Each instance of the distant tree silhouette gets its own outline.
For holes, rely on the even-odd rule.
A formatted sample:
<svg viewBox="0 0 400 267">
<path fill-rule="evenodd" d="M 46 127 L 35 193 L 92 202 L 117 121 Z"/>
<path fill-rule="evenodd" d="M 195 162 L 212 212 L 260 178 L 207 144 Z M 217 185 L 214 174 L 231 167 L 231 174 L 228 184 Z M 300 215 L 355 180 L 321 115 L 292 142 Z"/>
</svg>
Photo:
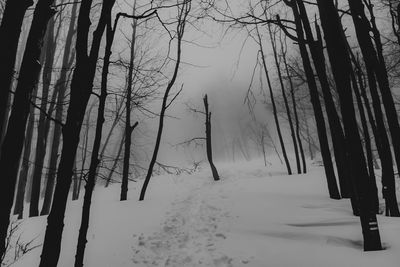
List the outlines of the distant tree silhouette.
<svg viewBox="0 0 400 267">
<path fill-rule="evenodd" d="M 203 99 L 205 111 L 204 112 L 206 118 L 205 122 L 206 134 L 206 149 L 207 157 L 212 173 L 214 180 L 217 181 L 220 179 L 218 172 L 214 164 L 213 159 L 212 153 L 211 124 L 211 113 L 209 110 L 209 108 L 207 94 L 206 94 Z"/>
</svg>

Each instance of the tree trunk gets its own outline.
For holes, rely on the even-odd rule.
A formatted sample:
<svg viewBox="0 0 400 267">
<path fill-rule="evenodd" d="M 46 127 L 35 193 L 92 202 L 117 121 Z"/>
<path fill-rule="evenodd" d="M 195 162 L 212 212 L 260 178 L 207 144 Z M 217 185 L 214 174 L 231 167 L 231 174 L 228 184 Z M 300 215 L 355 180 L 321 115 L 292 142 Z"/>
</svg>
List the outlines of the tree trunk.
<svg viewBox="0 0 400 267">
<path fill-rule="evenodd" d="M 0 133 L 3 133 L 3 127 L 6 127 L 7 108 L 7 104 L 9 100 L 9 91 L 11 88 L 14 72 L 15 62 L 22 25 L 27 8 L 34 4 L 32 0 L 7 0 L 5 6 L 1 21 L 0 30 L 0 89 Z M 2 254 L 2 248 L 0 251 Z"/>
<path fill-rule="evenodd" d="M 167 103 L 170 91 L 176 80 L 181 60 L 182 41 L 185 29 L 187 16 L 188 16 L 191 8 L 191 1 L 183 1 L 181 6 L 178 12 L 178 18 L 176 31 L 177 45 L 177 56 L 174 71 L 171 80 L 170 80 L 164 93 L 161 109 L 159 117 L 159 122 L 156 140 L 154 149 L 153 153 L 146 176 L 141 191 L 139 198 L 139 202 L 140 201 L 144 200 L 146 190 L 152 175 L 154 166 L 156 162 L 159 148 L 161 141 L 162 134 L 163 130 L 165 113 L 168 107 L 171 103 Z"/>
<path fill-rule="evenodd" d="M 7 234 L 7 230 L 9 223 L 9 216 L 13 201 L 14 195 L 14 190 L 17 178 L 18 169 L 23 146 L 27 119 L 30 108 L 30 101 L 32 93 L 38 81 L 41 65 L 39 61 L 44 37 L 46 30 L 47 23 L 54 13 L 54 11 L 51 7 L 53 0 L 39 0 L 36 6 L 26 46 L 18 80 L 18 84 L 15 91 L 13 106 L 9 121 L 7 130 L 1 150 L 0 167 L 2 171 L 3 181 L 0 190 L 1 201 L 0 212 L 0 255 L 5 254 L 5 241 Z M 13 30 L 19 31 L 18 28 Z M 4 50 L 8 53 L 11 51 Z"/>
<path fill-rule="evenodd" d="M 357 125 L 351 90 L 351 81 L 350 79 L 351 65 L 348 54 L 345 38 L 336 8 L 332 0 L 317 0 L 318 7 L 325 40 L 334 78 L 339 95 L 342 115 L 346 139 L 346 146 L 348 150 L 351 167 L 351 173 L 352 181 L 358 201 L 360 205 L 360 218 L 364 240 L 364 251 L 378 250 L 382 249 L 378 225 L 375 212 L 373 210 L 371 200 L 368 194 L 370 191 L 368 179 L 368 173 L 358 130 Z"/>
<path fill-rule="evenodd" d="M 278 77 L 281 89 L 282 96 L 283 98 L 289 125 L 291 135 L 294 148 L 294 150 L 296 161 L 297 171 L 299 175 L 301 172 L 301 168 L 300 161 L 298 153 L 297 141 L 295 135 L 294 129 L 291 117 L 291 114 L 288 102 L 285 91 L 285 87 L 284 87 L 282 75 L 280 67 L 280 64 L 278 60 L 276 45 L 276 40 L 275 33 L 272 32 L 270 24 L 268 24 L 268 29 L 270 37 L 271 44 L 273 52 L 275 64 L 277 69 Z"/>
<path fill-rule="evenodd" d="M 295 129 L 296 137 L 302 162 L 303 173 L 307 173 L 307 170 L 305 156 L 303 147 L 300 135 L 300 128 L 298 115 L 294 87 L 290 74 L 287 61 L 286 58 L 286 54 L 283 54 L 283 59 L 285 67 L 286 73 L 288 77 L 290 88 L 290 92 L 292 101 L 294 117 L 295 121 Z"/>
<path fill-rule="evenodd" d="M 87 233 L 89 226 L 89 222 L 91 203 L 92 196 L 95 185 L 95 178 L 97 174 L 97 170 L 99 163 L 99 153 L 101 144 L 103 125 L 105 120 L 104 117 L 107 94 L 107 86 L 109 67 L 112 52 L 111 50 L 118 21 L 116 18 L 115 23 L 113 28 L 111 24 L 111 15 L 107 16 L 109 20 L 107 24 L 106 37 L 106 43 L 103 62 L 101 85 L 101 93 L 99 99 L 99 103 L 94 141 L 92 150 L 91 159 L 87 181 L 85 188 L 84 201 L 82 211 L 81 222 L 78 239 L 77 249 L 75 259 L 75 267 L 82 267 L 83 265 L 84 256 L 87 240 Z"/>
<path fill-rule="evenodd" d="M 14 215 L 18 215 L 18 219 L 23 219 L 24 200 L 29 169 L 30 163 L 30 158 L 32 146 L 31 146 L 34 128 L 35 117 L 33 104 L 30 107 L 29 118 L 25 137 L 24 148 L 24 152 L 22 158 L 22 163 L 20 169 L 17 189 L 17 193 L 15 201 L 14 210 Z M 32 100 L 35 101 L 37 90 L 37 85 L 32 94 Z"/>
<path fill-rule="evenodd" d="M 371 185 L 371 191 L 370 193 L 373 200 L 372 202 L 375 213 L 378 214 L 379 212 L 379 200 L 375 174 L 374 170 L 372 154 L 371 143 L 366 117 L 363 105 L 359 88 L 355 76 L 354 71 L 351 72 L 351 78 L 353 86 L 353 90 L 355 94 L 358 108 L 364 135 L 366 155 L 367 155 L 367 163 L 369 174 L 370 181 Z M 360 86 L 364 86 L 361 83 Z"/>
<path fill-rule="evenodd" d="M 394 216 L 398 217 L 400 215 L 397 203 L 394 172 L 391 151 L 389 141 L 386 132 L 379 96 L 376 85 L 376 82 L 373 75 L 368 77 L 368 81 L 373 104 L 373 107 L 375 116 L 375 120 L 369 105 L 368 99 L 363 81 L 361 68 L 355 57 L 349 48 L 353 61 L 357 67 L 357 73 L 359 85 L 361 90 L 361 94 L 364 99 L 372 130 L 374 134 L 376 145 L 381 162 L 382 168 L 382 194 L 385 200 L 386 212 L 386 216 Z M 373 191 L 376 187 L 376 182 L 374 186 Z"/>
<path fill-rule="evenodd" d="M 41 110 L 39 118 L 38 127 L 38 133 L 36 142 L 35 159 L 35 163 L 33 169 L 32 186 L 30 206 L 30 211 L 29 215 L 30 217 L 39 215 L 39 203 L 42 173 L 43 165 L 46 152 L 46 143 L 47 139 L 46 124 L 46 113 L 49 91 L 51 81 L 52 69 L 54 61 L 54 57 L 53 50 L 56 43 L 54 39 L 54 27 L 55 21 L 53 17 L 49 23 L 46 40 L 44 55 L 45 59 L 43 69 L 43 76 L 42 83 L 43 83 L 40 108 Z"/>
<path fill-rule="evenodd" d="M 331 92 L 331 89 L 328 80 L 323 49 L 322 38 L 318 27 L 316 24 L 317 40 L 315 42 L 312 32 L 307 13 L 303 1 L 298 1 L 300 16 L 304 25 L 304 29 L 309 46 L 311 54 L 321 87 L 325 104 L 325 108 L 331 133 L 334 154 L 339 182 L 341 196 L 344 198 L 349 198 L 351 189 L 349 183 L 350 180 L 348 168 L 348 160 L 346 156 L 345 145 L 345 138 L 341 124 Z"/>
<path fill-rule="evenodd" d="M 131 107 L 133 84 L 133 77 L 134 63 L 135 53 L 136 31 L 136 26 L 137 22 L 134 19 L 132 26 L 132 37 L 130 51 L 130 59 L 128 73 L 128 79 L 126 101 L 125 136 L 125 140 L 123 168 L 122 179 L 121 187 L 120 200 L 123 201 L 127 199 L 129 171 L 131 142 L 131 138 L 133 130 L 137 124 L 133 126 L 131 124 Z M 133 9 L 133 15 L 135 12 L 135 8 L 136 0 Z"/>
<path fill-rule="evenodd" d="M 71 16 L 67 35 L 65 43 L 65 48 L 62 61 L 62 69 L 59 78 L 55 84 L 55 88 L 58 92 L 57 99 L 57 106 L 55 116 L 56 120 L 60 122 L 62 121 L 64 106 L 63 104 L 67 88 L 67 78 L 70 67 L 71 68 L 73 61 L 71 57 L 72 42 L 74 34 L 77 11 L 78 6 L 76 2 L 72 7 Z M 59 148 L 61 139 L 62 126 L 58 124 L 55 124 L 49 161 L 48 167 L 49 166 L 44 200 L 41 212 L 41 215 L 45 215 L 49 214 L 52 200 L 57 170 L 57 165 Z"/>
<path fill-rule="evenodd" d="M 340 199 L 340 194 L 337 185 L 328 142 L 324 118 L 319 97 L 319 95 L 311 64 L 306 46 L 306 43 L 304 39 L 303 29 L 301 24 L 299 12 L 297 7 L 295 3 L 292 3 L 292 9 L 296 24 L 296 30 L 298 38 L 298 43 L 305 73 L 309 89 L 310 97 L 311 102 L 313 107 L 317 130 L 321 151 L 321 155 L 323 160 L 325 173 L 326 176 L 329 194 L 332 199 Z"/>
<path fill-rule="evenodd" d="M 285 162 L 288 174 L 291 175 L 292 173 L 290 164 L 287 155 L 286 150 L 281 131 L 280 126 L 279 120 L 278 118 L 276 105 L 273 92 L 271 83 L 269 75 L 265 58 L 264 50 L 263 49 L 261 37 L 257 26 L 256 26 L 258 41 L 260 48 L 263 66 L 266 77 L 269 90 L 270 97 L 273 109 L 274 120 L 279 140 L 282 152 L 283 157 Z"/>
<path fill-rule="evenodd" d="M 393 149 L 397 166 L 398 172 L 400 172 L 400 128 L 392 94 L 389 83 L 385 64 L 382 53 L 382 46 L 378 29 L 376 28 L 374 15 L 372 11 L 372 6 L 370 9 L 370 14 L 372 19 L 370 24 L 364 12 L 364 6 L 361 0 L 354 0 L 349 1 L 349 5 L 356 32 L 357 37 L 359 44 L 367 70 L 368 79 L 374 79 L 375 86 L 376 88 L 376 80 L 378 83 L 385 111 L 393 146 Z M 376 46 L 376 49 L 375 49 L 370 36 L 370 29 L 373 33 Z M 376 124 L 379 124 L 378 119 Z"/>
<path fill-rule="evenodd" d="M 48 222 L 46 230 L 40 264 L 39 267 L 56 266 L 60 255 L 61 241 L 64 224 L 64 217 L 70 185 L 72 178 L 72 171 L 79 142 L 79 136 L 87 105 L 93 88 L 93 84 L 101 41 L 108 19 L 111 15 L 111 9 L 116 1 L 103 1 L 101 13 L 97 27 L 93 33 L 93 37 L 90 51 L 88 55 L 88 36 L 90 24 L 90 13 L 92 0 L 82 0 L 78 18 L 78 22 L 76 44 L 76 64 L 72 79 L 71 86 L 70 101 L 68 109 L 66 122 L 62 129 L 63 139 L 62 150 L 57 175 L 57 180 L 52 207 L 47 220 Z"/>
<path fill-rule="evenodd" d="M 206 148 L 207 158 L 211 168 L 214 181 L 218 181 L 220 178 L 217 170 L 213 162 L 212 151 L 211 129 L 211 112 L 209 112 L 208 101 L 207 94 L 206 94 L 203 99 L 205 110 L 206 122 L 205 120 L 206 132 Z"/>
</svg>

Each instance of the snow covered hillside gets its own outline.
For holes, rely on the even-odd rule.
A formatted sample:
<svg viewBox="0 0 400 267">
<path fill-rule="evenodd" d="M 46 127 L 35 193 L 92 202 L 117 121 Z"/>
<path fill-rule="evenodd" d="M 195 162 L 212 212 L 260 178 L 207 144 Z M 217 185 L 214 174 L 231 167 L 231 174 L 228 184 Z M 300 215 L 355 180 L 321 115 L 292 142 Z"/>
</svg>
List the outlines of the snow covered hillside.
<svg viewBox="0 0 400 267">
<path fill-rule="evenodd" d="M 204 165 L 201 171 L 191 175 L 153 177 L 145 201 L 141 202 L 137 200 L 141 183 L 130 183 L 129 201 L 119 202 L 119 185 L 113 185 L 110 189 L 96 188 L 93 202 L 85 261 L 85 266 L 93 267 L 148 266 L 234 266 L 273 267 L 294 266 L 298 267 L 359 266 L 377 266 L 382 267 L 399 266 L 400 258 L 400 218 L 378 217 L 382 240 L 387 249 L 376 252 L 363 252 L 360 220 L 352 215 L 349 200 L 329 200 L 322 167 L 310 166 L 309 174 L 287 176 L 279 165 L 263 167 L 262 162 L 253 162 L 218 165 L 221 181 L 213 182 L 208 166 Z M 80 219 L 82 201 L 69 202 L 66 218 L 59 266 L 65 267 L 73 266 Z M 22 227 L 22 238 L 28 240 L 38 236 L 35 242 L 42 243 L 46 224 L 46 217 L 37 217 L 24 220 Z M 38 266 L 41 250 L 40 246 L 24 256 L 12 266 L 28 267 Z"/>
</svg>

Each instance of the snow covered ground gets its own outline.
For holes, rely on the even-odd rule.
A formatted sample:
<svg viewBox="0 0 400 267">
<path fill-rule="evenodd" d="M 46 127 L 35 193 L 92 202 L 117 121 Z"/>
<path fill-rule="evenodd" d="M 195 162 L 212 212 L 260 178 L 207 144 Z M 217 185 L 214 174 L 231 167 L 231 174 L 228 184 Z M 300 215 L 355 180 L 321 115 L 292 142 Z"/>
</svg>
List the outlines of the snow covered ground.
<svg viewBox="0 0 400 267">
<path fill-rule="evenodd" d="M 178 267 L 205 266 L 304 267 L 352 266 L 397 267 L 400 262 L 400 218 L 378 217 L 382 240 L 386 249 L 382 251 L 365 253 L 362 249 L 362 238 L 359 219 L 352 215 L 349 200 L 329 200 L 322 167 L 309 166 L 309 174 L 287 176 L 282 166 L 278 165 L 264 167 L 261 161 L 225 164 L 217 164 L 222 180 L 213 183 L 208 165 L 204 165 L 201 171 L 191 175 L 153 177 L 148 190 L 147 198 L 142 202 L 137 201 L 142 182 L 130 183 L 129 201 L 119 202 L 119 185 L 114 185 L 108 189 L 96 188 L 92 209 L 90 226 L 84 266 L 95 267 L 148 266 L 174 266 Z M 69 202 L 66 218 L 59 266 L 66 267 L 73 266 L 76 242 L 80 223 L 81 201 Z M 46 223 L 45 216 L 24 220 L 21 228 L 22 238 L 28 240 L 37 237 L 35 242 L 40 244 L 43 240 Z M 24 256 L 12 266 L 30 267 L 38 266 L 41 250 L 40 246 Z"/>
</svg>

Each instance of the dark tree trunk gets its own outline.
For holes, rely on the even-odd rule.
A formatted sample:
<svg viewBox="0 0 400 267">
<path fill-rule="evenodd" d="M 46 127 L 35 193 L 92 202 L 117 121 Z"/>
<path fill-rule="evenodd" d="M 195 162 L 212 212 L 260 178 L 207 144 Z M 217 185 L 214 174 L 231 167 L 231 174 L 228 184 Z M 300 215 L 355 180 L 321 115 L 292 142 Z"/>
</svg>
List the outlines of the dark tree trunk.
<svg viewBox="0 0 400 267">
<path fill-rule="evenodd" d="M 7 230 L 9 223 L 9 216 L 13 201 L 15 187 L 20 159 L 24 141 L 27 118 L 30 110 L 30 101 L 32 93 L 37 83 L 41 67 L 40 60 L 41 49 L 43 44 L 43 40 L 48 22 L 55 12 L 51 7 L 53 0 L 39 0 L 36 6 L 24 54 L 17 86 L 15 92 L 13 105 L 9 121 L 7 130 L 1 150 L 0 167 L 3 179 L 0 189 L 1 202 L 0 211 L 0 255 L 3 255 L 5 251 L 5 241 L 7 234 Z M 19 31 L 18 28 L 13 30 Z"/>
<path fill-rule="evenodd" d="M 298 142 L 299 150 L 302 162 L 303 173 L 307 173 L 306 161 L 303 147 L 300 135 L 300 128 L 298 115 L 296 101 L 294 86 L 292 80 L 292 78 L 290 74 L 288 64 L 286 58 L 286 54 L 283 54 L 283 59 L 285 67 L 286 73 L 288 77 L 290 88 L 291 97 L 292 101 L 294 117 L 295 121 L 295 130 L 297 142 Z"/>
<path fill-rule="evenodd" d="M 43 246 L 40 264 L 41 267 L 56 266 L 60 255 L 61 241 L 64 224 L 64 217 L 68 195 L 72 178 L 72 171 L 79 142 L 79 136 L 87 105 L 92 91 L 98 56 L 102 37 L 113 6 L 115 1 L 104 1 L 102 7 L 101 13 L 97 27 L 93 33 L 92 45 L 88 55 L 88 36 L 90 24 L 90 13 L 92 0 L 82 0 L 78 18 L 76 46 L 76 64 L 71 83 L 70 103 L 68 109 L 66 122 L 62 129 L 63 139 L 62 150 L 57 175 L 57 182 L 55 190 L 53 202 L 49 216 Z"/>
<path fill-rule="evenodd" d="M 55 84 L 55 90 L 58 91 L 57 100 L 57 106 L 56 110 L 55 117 L 57 121 L 61 122 L 63 117 L 63 103 L 65 96 L 67 88 L 67 78 L 69 70 L 72 65 L 73 61 L 73 57 L 71 57 L 72 42 L 73 40 L 78 5 L 75 3 L 72 8 L 70 21 L 67 35 L 65 43 L 65 48 L 62 61 L 62 68 L 60 76 Z M 49 162 L 48 166 L 49 166 L 44 200 L 41 212 L 41 215 L 45 215 L 49 214 L 52 200 L 57 170 L 57 165 L 59 148 L 61 139 L 62 127 L 60 124 L 55 124 L 50 155 Z"/>
<path fill-rule="evenodd" d="M 208 99 L 206 94 L 203 99 L 205 110 L 206 122 L 205 120 L 206 132 L 205 130 L 206 136 L 206 150 L 208 162 L 209 162 L 212 173 L 215 182 L 216 181 L 220 180 L 220 178 L 217 170 L 214 164 L 212 154 L 212 149 L 211 128 L 211 112 L 209 112 Z"/>
<path fill-rule="evenodd" d="M 1 21 L 0 30 L 0 107 L 0 134 L 4 131 L 3 127 L 6 127 L 7 108 L 9 99 L 9 92 L 12 83 L 14 71 L 16 57 L 21 30 L 22 25 L 27 8 L 34 4 L 32 0 L 7 0 L 5 6 Z"/>
<path fill-rule="evenodd" d="M 330 86 L 328 80 L 323 49 L 322 38 L 317 25 L 316 27 L 317 37 L 317 41 L 315 41 L 304 4 L 302 1 L 297 1 L 298 3 L 300 14 L 304 27 L 305 34 L 308 41 L 311 54 L 321 87 L 325 104 L 325 108 L 331 133 L 334 154 L 339 182 L 341 196 L 344 198 L 350 197 L 350 183 L 349 185 L 350 178 L 349 167 L 347 166 L 348 162 L 345 149 L 345 138 L 341 124 L 332 95 Z"/>
<path fill-rule="evenodd" d="M 87 181 L 85 188 L 84 201 L 82 211 L 81 222 L 78 239 L 77 249 L 75 259 L 75 267 L 82 267 L 83 265 L 84 256 L 87 240 L 86 238 L 89 225 L 89 221 L 92 195 L 95 185 L 95 178 L 97 174 L 98 166 L 100 162 L 99 157 L 102 135 L 103 125 L 105 120 L 104 115 L 107 95 L 108 77 L 110 60 L 112 52 L 111 50 L 118 21 L 118 19 L 115 20 L 114 26 L 111 25 L 111 13 L 108 17 L 109 20 L 107 24 L 106 37 L 106 43 L 103 62 L 101 85 L 101 93 L 99 99 L 99 103 L 94 141 L 92 150 L 91 159 Z"/>
<path fill-rule="evenodd" d="M 76 166 L 77 166 L 77 162 L 75 158 L 75 161 L 73 169 L 73 188 L 72 197 L 72 201 L 77 200 L 79 197 L 78 193 L 79 191 L 78 186 L 79 188 L 79 183 L 80 177 L 78 176 L 78 172 Z"/>
<path fill-rule="evenodd" d="M 281 71 L 277 53 L 276 44 L 276 40 L 275 35 L 272 31 L 270 26 L 268 23 L 268 29 L 270 37 L 271 44 L 273 52 L 274 60 L 277 69 L 278 77 L 281 89 L 282 96 L 283 98 L 289 125 L 291 135 L 294 148 L 294 150 L 296 161 L 297 171 L 299 175 L 301 172 L 301 168 L 300 161 L 298 153 L 298 148 L 293 125 L 292 121 L 291 114 L 286 94 Z"/>
<path fill-rule="evenodd" d="M 43 69 L 43 76 L 42 83 L 43 83 L 40 108 L 41 110 L 39 118 L 38 127 L 38 133 L 36 142 L 35 159 L 35 163 L 33 168 L 32 187 L 30 205 L 30 210 L 29 215 L 30 217 L 39 215 L 39 203 L 42 173 L 43 166 L 46 150 L 47 134 L 48 132 L 46 128 L 46 115 L 44 112 L 46 111 L 47 107 L 48 98 L 52 72 L 52 68 L 54 61 L 54 57 L 53 50 L 56 43 L 54 39 L 54 27 L 55 21 L 53 17 L 49 23 L 46 40 L 44 55 L 45 59 Z"/>
<path fill-rule="evenodd" d="M 367 159 L 367 163 L 369 174 L 371 190 L 370 194 L 372 199 L 373 199 L 372 203 L 374 211 L 377 215 L 379 212 L 379 200 L 375 174 L 374 169 L 373 162 L 370 136 L 365 113 L 360 92 L 355 76 L 354 71 L 351 72 L 351 78 L 353 86 L 353 90 L 355 94 L 361 122 L 364 135 L 365 148 Z M 360 86 L 364 86 L 361 83 Z"/>
<path fill-rule="evenodd" d="M 382 46 L 378 29 L 376 28 L 374 15 L 372 11 L 372 6 L 370 9 L 370 14 L 372 19 L 370 24 L 364 12 L 364 6 L 361 0 L 353 0 L 348 2 L 355 27 L 357 37 L 366 67 L 367 71 L 368 79 L 373 79 L 376 87 L 376 81 L 378 83 L 385 111 L 390 133 L 396 162 L 398 171 L 400 170 L 400 128 L 392 94 L 389 84 L 386 68 L 382 53 Z M 373 44 L 370 35 L 370 30 L 372 30 L 376 46 L 376 50 Z M 377 120 L 378 129 L 379 127 L 379 121 Z"/>
<path fill-rule="evenodd" d="M 291 6 L 295 20 L 296 24 L 296 29 L 299 47 L 305 73 L 309 89 L 310 97 L 311 102 L 313 107 L 321 151 L 321 155 L 323 160 L 325 173 L 330 197 L 333 199 L 340 199 L 340 194 L 338 189 L 335 175 L 330 152 L 329 147 L 326 130 L 324 118 L 318 92 L 317 86 L 308 53 L 304 37 L 303 30 L 300 19 L 299 10 L 294 2 Z"/>
<path fill-rule="evenodd" d="M 130 158 L 130 154 L 132 133 L 137 124 L 131 125 L 131 107 L 133 84 L 133 78 L 134 62 L 135 52 L 136 30 L 136 20 L 133 21 L 132 28 L 132 37 L 130 51 L 130 59 L 128 73 L 128 79 L 126 101 L 125 136 L 124 158 L 123 165 L 122 181 L 121 186 L 120 200 L 123 201 L 127 199 L 128 185 L 129 176 Z M 133 15 L 135 12 L 135 5 L 133 8 Z"/>
<path fill-rule="evenodd" d="M 256 27 L 259 46 L 260 46 L 260 51 L 262 59 L 262 62 L 267 81 L 271 101 L 272 105 L 273 111 L 274 120 L 279 140 L 283 156 L 287 170 L 288 174 L 291 175 L 292 173 L 290 164 L 287 155 L 284 141 L 282 135 L 279 122 L 276 105 L 273 92 L 271 83 L 265 58 L 265 56 L 262 44 L 261 37 L 259 32 L 258 27 Z"/>
<path fill-rule="evenodd" d="M 161 140 L 163 130 L 165 113 L 168 107 L 172 102 L 167 103 L 170 91 L 176 80 L 181 60 L 182 41 L 185 29 L 187 16 L 188 16 L 191 9 L 191 1 L 184 1 L 179 11 L 176 31 L 177 45 L 177 56 L 174 71 L 171 79 L 168 84 L 164 93 L 161 109 L 159 117 L 159 122 L 155 145 L 153 153 L 146 176 L 141 191 L 139 198 L 139 201 L 143 201 L 144 199 L 147 187 L 152 176 L 154 166 L 156 162 Z"/>
<path fill-rule="evenodd" d="M 383 118 L 379 96 L 376 85 L 376 81 L 373 75 L 368 76 L 368 82 L 372 99 L 372 103 L 375 116 L 375 120 L 369 105 L 368 99 L 363 81 L 361 68 L 354 55 L 351 54 L 354 62 L 357 67 L 357 73 L 359 85 L 361 90 L 361 94 L 364 99 L 365 105 L 366 105 L 370 123 L 375 137 L 375 140 L 382 167 L 382 194 L 385 200 L 386 212 L 386 216 L 400 216 L 400 215 L 397 203 L 394 172 L 392 157 L 390 146 Z M 355 77 L 352 77 L 353 81 L 353 85 L 355 82 Z M 376 187 L 376 182 L 374 186 L 373 191 Z M 352 53 L 350 49 L 348 50 Z"/>
<path fill-rule="evenodd" d="M 32 104 L 30 107 L 29 118 L 26 131 L 24 146 L 24 150 L 22 158 L 22 161 L 19 174 L 17 190 L 14 208 L 14 215 L 18 215 L 18 219 L 22 219 L 23 217 L 24 204 L 24 200 L 29 169 L 30 164 L 31 146 L 34 128 L 35 117 L 34 112 L 34 107 Z M 37 85 L 32 94 L 32 98 L 33 102 L 36 97 L 37 89 Z"/>
<path fill-rule="evenodd" d="M 334 78 L 339 95 L 342 115 L 346 139 L 346 146 L 348 150 L 351 167 L 351 173 L 352 181 L 359 204 L 360 210 L 360 218 L 364 240 L 364 251 L 378 250 L 382 250 L 378 224 L 371 200 L 369 197 L 370 188 L 368 178 L 368 173 L 358 130 L 353 101 L 350 76 L 351 68 L 351 63 L 349 58 L 345 39 L 339 17 L 335 6 L 332 0 L 317 0 L 318 7 L 325 40 Z"/>
</svg>

